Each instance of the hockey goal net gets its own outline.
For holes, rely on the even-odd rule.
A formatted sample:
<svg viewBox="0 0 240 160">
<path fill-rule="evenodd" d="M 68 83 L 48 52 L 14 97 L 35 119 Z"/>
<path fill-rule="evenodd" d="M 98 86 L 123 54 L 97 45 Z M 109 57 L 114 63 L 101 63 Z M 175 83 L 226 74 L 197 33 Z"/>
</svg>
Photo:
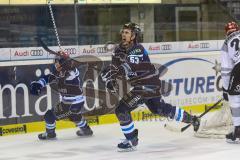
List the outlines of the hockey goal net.
<svg viewBox="0 0 240 160">
<path fill-rule="evenodd" d="M 228 102 L 223 101 L 223 105 L 218 109 L 214 111 L 208 113 L 204 116 L 201 119 L 199 130 L 196 132 L 194 132 L 194 136 L 196 137 L 205 138 L 225 138 L 225 135 L 229 133 L 232 129 L 232 121 L 230 107 L 228 103 Z M 167 121 L 165 124 L 165 128 L 171 131 L 177 132 L 181 132 L 181 128 L 187 125 L 185 124 L 174 121 Z"/>
<path fill-rule="evenodd" d="M 194 132 L 194 136 L 204 138 L 225 138 L 225 135 L 229 133 L 232 129 L 232 119 L 230 107 L 228 102 L 224 101 L 223 100 L 223 104 L 220 109 L 217 110 L 213 112 L 211 112 L 207 114 L 203 117 L 201 119 L 200 127 L 198 131 L 195 134 Z"/>
</svg>

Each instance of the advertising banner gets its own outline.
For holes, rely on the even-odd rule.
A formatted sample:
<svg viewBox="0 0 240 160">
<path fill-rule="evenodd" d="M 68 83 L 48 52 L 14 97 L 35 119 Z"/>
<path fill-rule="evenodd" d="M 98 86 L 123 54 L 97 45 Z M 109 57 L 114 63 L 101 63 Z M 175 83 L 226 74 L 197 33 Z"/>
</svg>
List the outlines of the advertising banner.
<svg viewBox="0 0 240 160">
<path fill-rule="evenodd" d="M 111 0 L 87 0 L 87 4 L 110 4 Z"/>
<path fill-rule="evenodd" d="M 167 67 L 165 74 L 160 77 L 161 81 L 171 84 L 171 91 L 169 95 L 164 95 L 164 99 L 168 102 L 175 105 L 180 106 L 190 106 L 204 104 L 208 104 L 213 103 L 220 99 L 221 96 L 222 86 L 220 68 L 221 70 L 220 61 L 220 52 L 203 52 L 201 53 L 192 55 L 191 54 L 177 54 L 179 55 L 174 54 L 163 56 L 153 55 L 152 57 L 154 63 L 159 63 Z"/>
<path fill-rule="evenodd" d="M 40 4 L 45 4 L 48 2 L 45 0 L 9 0 L 10 5 L 25 5 Z"/>
<path fill-rule="evenodd" d="M 54 4 L 74 4 L 74 0 L 51 0 L 51 3 Z"/>
<path fill-rule="evenodd" d="M 182 52 L 190 52 L 199 51 L 197 52 L 202 51 L 214 51 L 218 50 L 218 42 L 216 41 L 187 41 L 179 43 L 179 48 L 181 51 Z"/>
<path fill-rule="evenodd" d="M 43 48 L 39 47 L 28 47 L 24 48 L 14 48 L 10 49 L 11 55 L 11 60 L 20 60 L 37 59 L 46 59 L 48 58 L 48 54 Z"/>
<path fill-rule="evenodd" d="M 4 5 L 9 4 L 9 0 L 1 0 L 0 3 L 2 5 Z"/>
<path fill-rule="evenodd" d="M 147 3 L 149 4 L 152 3 L 150 4 L 154 3 L 158 3 L 158 4 L 162 3 L 162 0 L 139 0 L 139 3 Z"/>
<path fill-rule="evenodd" d="M 108 56 L 112 55 L 114 47 L 115 46 L 105 45 L 86 45 L 82 46 L 79 46 L 78 49 L 79 56 L 83 55 L 87 55 L 102 56 Z"/>
<path fill-rule="evenodd" d="M 144 43 L 143 45 L 150 55 L 151 54 L 159 54 L 179 52 L 179 47 L 178 42 L 166 42 L 164 43 Z"/>
<path fill-rule="evenodd" d="M 1 76 L 0 81 L 0 125 L 23 123 L 41 121 L 43 116 L 47 110 L 55 106 L 59 103 L 59 96 L 57 90 L 48 86 L 42 90 L 41 95 L 37 96 L 31 95 L 29 89 L 31 82 L 37 80 L 41 77 L 48 74 L 54 68 L 53 64 L 29 65 L 24 65 L 24 61 L 21 66 L 8 66 L 0 67 L 0 72 Z M 118 97 L 115 97 L 106 91 L 105 84 L 100 80 L 99 75 L 102 68 L 103 67 L 110 62 L 101 62 L 97 57 L 94 59 L 91 58 L 92 62 L 84 63 L 79 63 L 78 68 L 80 72 L 80 78 L 82 82 L 83 88 L 83 92 L 86 99 L 82 113 L 88 115 L 98 115 L 110 113 L 114 113 L 114 101 L 116 101 Z"/>
<path fill-rule="evenodd" d="M 218 51 L 222 48 L 223 40 L 211 40 L 207 41 L 195 41 L 173 42 L 168 42 L 146 43 L 141 43 L 149 54 L 155 54 L 178 53 L 195 52 L 212 51 Z M 2 56 L 0 57 L 0 61 L 19 60 L 29 60 L 29 59 L 33 60 L 51 59 L 55 58 L 55 55 L 47 53 L 42 47 L 25 47 L 23 48 L 2 48 L 0 49 Z M 108 44 L 90 45 L 83 45 L 75 46 L 77 45 L 69 46 L 61 46 L 61 49 L 67 53 L 70 54 L 70 57 L 75 57 L 88 55 L 95 56 L 111 56 L 117 44 L 113 43 L 106 43 Z M 51 46 L 50 49 L 56 52 L 60 50 L 58 46 Z"/>
<path fill-rule="evenodd" d="M 112 5 L 113 4 L 117 3 L 115 4 L 120 4 L 133 3 L 139 3 L 139 0 L 111 0 Z"/>
<path fill-rule="evenodd" d="M 48 0 L 9 0 L 11 5 L 25 5 L 40 4 L 47 4 L 48 2 Z M 74 0 L 50 0 L 51 4 L 74 4 Z"/>
<path fill-rule="evenodd" d="M 159 74 L 162 81 L 162 89 L 172 91 L 162 95 L 163 99 L 167 102 L 177 106 L 193 106 L 213 103 L 221 97 L 221 93 L 220 58 L 219 50 L 215 52 L 204 52 L 194 53 L 170 54 L 156 54 L 150 55 L 151 61 L 157 66 L 164 65 L 166 68 L 163 74 Z M 53 69 L 53 64 L 24 65 L 24 61 L 21 66 L 8 66 L 0 67 L 0 72 L 1 76 L 0 81 L 0 125 L 14 124 L 41 121 L 43 116 L 48 109 L 50 109 L 59 102 L 59 96 L 56 90 L 48 85 L 39 96 L 32 96 L 29 91 L 30 83 L 49 73 Z M 84 115 L 92 116 L 109 114 L 114 112 L 117 102 L 125 95 L 127 88 L 126 82 L 118 81 L 119 88 L 118 94 L 112 94 L 107 91 L 105 87 L 105 83 L 101 80 L 100 75 L 102 69 L 111 62 L 103 60 L 96 56 L 89 56 L 90 60 L 85 55 L 84 63 L 79 63 L 80 78 L 83 86 L 83 93 L 86 98 L 86 102 L 82 111 Z M 12 129 L 24 132 L 24 127 L 19 127 L 22 129 Z M 10 130 L 1 129 L 3 133 L 10 132 Z M 95 53 L 97 53 L 97 48 L 94 49 Z"/>
</svg>

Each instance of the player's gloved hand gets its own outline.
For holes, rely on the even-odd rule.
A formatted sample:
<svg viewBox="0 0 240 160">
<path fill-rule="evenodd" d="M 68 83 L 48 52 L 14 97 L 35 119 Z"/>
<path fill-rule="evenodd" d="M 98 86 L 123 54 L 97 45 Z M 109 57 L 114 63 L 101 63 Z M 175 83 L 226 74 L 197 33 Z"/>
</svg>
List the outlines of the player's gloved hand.
<svg viewBox="0 0 240 160">
<path fill-rule="evenodd" d="M 129 80 L 137 76 L 137 73 L 133 71 L 132 70 L 131 66 L 127 63 L 124 63 L 122 64 L 118 67 L 119 71 L 119 75 L 122 76 L 123 76 L 128 80 Z"/>
<path fill-rule="evenodd" d="M 110 80 L 106 82 L 106 88 L 112 93 L 116 93 L 119 87 L 117 81 L 115 80 Z"/>
<path fill-rule="evenodd" d="M 103 82 L 106 82 L 110 80 L 111 79 L 115 79 L 117 76 L 119 71 L 117 67 L 111 64 L 112 65 L 107 66 L 102 72 L 100 75 Z"/>
<path fill-rule="evenodd" d="M 34 95 L 40 95 L 41 93 L 42 86 L 39 82 L 35 81 L 33 81 L 30 85 L 30 93 Z"/>
<path fill-rule="evenodd" d="M 221 88 L 223 89 L 223 99 L 226 101 L 228 101 L 228 93 L 226 89 L 225 88 Z"/>
</svg>

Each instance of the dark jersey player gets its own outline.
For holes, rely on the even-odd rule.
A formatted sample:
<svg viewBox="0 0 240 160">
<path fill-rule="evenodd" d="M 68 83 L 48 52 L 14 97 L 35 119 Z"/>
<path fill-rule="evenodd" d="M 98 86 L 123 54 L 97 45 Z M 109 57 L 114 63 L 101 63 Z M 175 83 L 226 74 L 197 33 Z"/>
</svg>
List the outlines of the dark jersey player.
<svg viewBox="0 0 240 160">
<path fill-rule="evenodd" d="M 139 27 L 136 23 L 128 23 L 124 24 L 121 30 L 121 42 L 115 49 L 111 64 L 103 70 L 101 76 L 107 87 L 111 92 L 116 92 L 117 84 L 116 78 L 124 79 L 129 82 L 132 88 L 119 102 L 116 108 L 115 113 L 120 123 L 121 129 L 126 139 L 122 142 L 118 144 L 118 149 L 125 151 L 134 150 L 138 144 L 138 131 L 135 127 L 130 113 L 140 105 L 145 103 L 145 104 L 149 109 L 152 113 L 187 123 L 192 123 L 196 132 L 199 126 L 199 121 L 197 117 L 191 115 L 182 109 L 180 108 L 164 102 L 165 101 L 161 98 L 160 89 L 160 82 L 159 75 L 153 64 L 151 64 L 147 51 L 144 48 L 138 41 L 139 40 L 141 31 Z"/>
<path fill-rule="evenodd" d="M 46 76 L 44 76 L 37 81 L 33 81 L 30 86 L 30 92 L 35 95 L 39 95 L 42 88 L 49 84 L 51 88 L 58 92 L 60 97 L 60 102 L 54 107 L 46 112 L 44 116 L 44 119 L 46 123 L 46 132 L 39 134 L 38 136 L 39 140 L 52 139 L 56 137 L 55 129 L 56 127 L 56 120 L 67 119 L 75 123 L 75 125 L 80 129 L 76 132 L 78 136 L 91 136 L 93 133 L 83 116 L 81 114 L 85 100 L 80 82 L 80 77 L 79 79 L 80 74 L 79 70 L 75 66 L 74 61 L 72 61 L 65 53 L 61 52 L 59 54 L 61 56 L 55 60 L 55 71 Z"/>
</svg>

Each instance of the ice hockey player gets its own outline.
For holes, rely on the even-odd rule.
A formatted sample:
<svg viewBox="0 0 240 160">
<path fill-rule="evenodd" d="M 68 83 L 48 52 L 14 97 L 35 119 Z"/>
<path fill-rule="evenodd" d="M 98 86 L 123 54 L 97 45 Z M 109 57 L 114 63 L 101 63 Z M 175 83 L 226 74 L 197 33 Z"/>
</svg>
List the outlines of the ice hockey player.
<svg viewBox="0 0 240 160">
<path fill-rule="evenodd" d="M 118 87 L 116 79 L 120 77 L 121 78 L 126 80 L 131 84 L 132 88 L 119 102 L 115 109 L 115 113 L 120 123 L 121 130 L 125 136 L 125 140 L 118 144 L 119 151 L 130 151 L 135 150 L 138 143 L 138 131 L 139 130 L 135 129 L 133 121 L 130 112 L 135 109 L 141 104 L 145 103 L 146 105 L 152 113 L 156 114 L 183 122 L 188 123 L 192 123 L 196 132 L 199 126 L 199 119 L 195 116 L 191 115 L 182 109 L 180 108 L 164 102 L 161 98 L 160 91 L 160 84 L 159 75 L 153 64 L 151 64 L 148 54 L 144 48 L 139 42 L 141 34 L 140 26 L 135 23 L 129 22 L 131 23 L 124 24 L 120 32 L 121 36 L 121 43 L 115 48 L 114 53 L 111 64 L 105 68 L 101 74 L 102 79 L 105 83 L 107 89 L 113 93 L 116 92 Z"/>
<path fill-rule="evenodd" d="M 68 55 L 63 52 L 58 52 L 59 58 L 55 59 L 55 71 L 46 76 L 44 76 L 37 81 L 33 81 L 30 86 L 30 92 L 34 95 L 39 95 L 42 88 L 49 84 L 51 88 L 58 92 L 60 96 L 60 102 L 56 106 L 49 110 L 45 113 L 44 118 L 46 125 L 46 132 L 39 134 L 38 137 L 41 140 L 52 139 L 56 138 L 55 128 L 56 124 L 56 120 L 64 119 L 68 119 L 76 124 L 76 125 L 80 129 L 75 133 L 79 136 L 92 136 L 93 133 L 87 122 L 81 114 L 81 110 L 83 107 L 85 100 L 80 82 L 80 75 L 79 71 L 74 63 L 68 56 Z"/>
<path fill-rule="evenodd" d="M 226 135 L 226 138 L 227 142 L 239 142 L 240 136 L 240 47 L 240 29 L 236 22 L 230 22 L 225 25 L 226 40 L 225 38 L 225 40 L 221 50 L 221 74 L 223 82 L 223 96 L 226 101 L 230 100 L 229 101 L 230 106 L 231 110 L 234 129 L 233 131 Z"/>
</svg>

